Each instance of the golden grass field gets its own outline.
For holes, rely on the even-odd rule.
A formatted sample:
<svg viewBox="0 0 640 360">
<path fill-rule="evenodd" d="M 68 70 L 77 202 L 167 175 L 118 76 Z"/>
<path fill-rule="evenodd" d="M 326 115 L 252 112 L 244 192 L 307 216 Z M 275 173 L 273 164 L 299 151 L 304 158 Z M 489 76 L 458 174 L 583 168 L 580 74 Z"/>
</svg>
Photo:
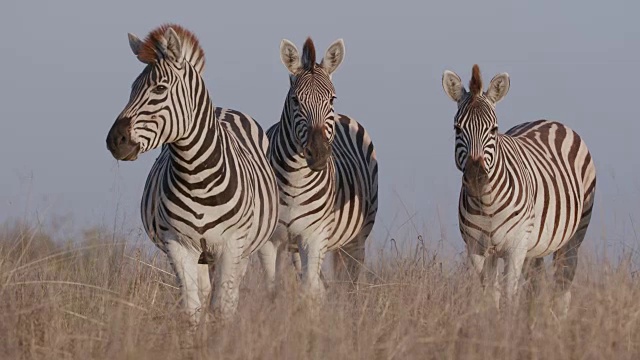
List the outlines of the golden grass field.
<svg viewBox="0 0 640 360">
<path fill-rule="evenodd" d="M 354 359 L 640 359 L 640 282 L 623 260 L 612 267 L 582 251 L 578 275 L 573 287 L 573 303 L 567 318 L 561 322 L 549 311 L 550 297 L 549 286 L 543 286 L 542 293 L 531 302 L 524 298 L 509 311 L 497 312 L 489 299 L 483 296 L 476 276 L 461 259 L 444 259 L 424 249 L 403 256 L 374 254 L 367 259 L 368 273 L 357 292 L 351 292 L 345 284 L 331 282 L 326 301 L 318 313 L 310 311 L 296 294 L 296 281 L 292 274 L 286 279 L 283 292 L 274 300 L 267 297 L 258 263 L 254 258 L 241 289 L 241 301 L 237 315 L 230 324 L 208 324 L 193 332 L 180 314 L 176 284 L 163 255 L 146 244 L 132 245 L 116 238 L 108 232 L 88 231 L 82 240 L 66 245 L 55 245 L 46 234 L 26 227 L 14 226 L 2 234 L 0 241 L 0 359 Z"/>
</svg>

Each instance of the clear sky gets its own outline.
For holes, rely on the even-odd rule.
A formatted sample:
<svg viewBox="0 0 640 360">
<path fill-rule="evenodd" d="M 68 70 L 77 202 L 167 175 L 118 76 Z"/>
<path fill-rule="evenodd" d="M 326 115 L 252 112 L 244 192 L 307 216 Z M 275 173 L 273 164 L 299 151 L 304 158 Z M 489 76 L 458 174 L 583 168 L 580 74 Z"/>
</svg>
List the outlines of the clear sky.
<svg viewBox="0 0 640 360">
<path fill-rule="evenodd" d="M 131 236 L 140 236 L 139 201 L 146 177 L 158 151 L 143 155 L 135 162 L 116 162 L 106 149 L 105 140 L 109 128 L 128 100 L 130 85 L 143 68 L 130 51 L 126 34 L 131 31 L 141 37 L 163 22 L 177 22 L 196 33 L 208 57 L 204 76 L 215 104 L 248 112 L 265 128 L 278 121 L 288 86 L 288 73 L 278 58 L 281 38 L 288 38 L 300 48 L 306 36 L 312 36 L 320 54 L 337 38 L 345 38 L 346 59 L 333 77 L 337 93 L 336 110 L 354 117 L 368 129 L 376 146 L 380 169 L 380 208 L 373 238 L 379 245 L 392 236 L 400 243 L 419 234 L 434 241 L 444 236 L 444 247 L 457 252 L 463 248 L 457 225 L 457 200 L 461 177 L 453 162 L 455 104 L 442 92 L 441 75 L 446 68 L 454 71 L 467 83 L 473 63 L 479 63 L 486 83 L 499 71 L 511 74 L 511 91 L 496 108 L 502 132 L 521 122 L 544 118 L 562 121 L 581 134 L 591 149 L 598 173 L 596 206 L 587 242 L 619 250 L 625 248 L 640 249 L 635 231 L 640 232 L 640 162 L 637 148 L 640 119 L 635 91 L 640 81 L 640 2 L 632 0 L 512 1 L 322 1 L 318 2 L 268 1 L 66 1 L 38 1 L 4 0 L 0 14 L 0 151 L 3 166 L 0 175 L 0 221 L 38 218 L 49 224 L 53 217 L 67 217 L 73 229 L 99 225 L 130 231 Z"/>
</svg>

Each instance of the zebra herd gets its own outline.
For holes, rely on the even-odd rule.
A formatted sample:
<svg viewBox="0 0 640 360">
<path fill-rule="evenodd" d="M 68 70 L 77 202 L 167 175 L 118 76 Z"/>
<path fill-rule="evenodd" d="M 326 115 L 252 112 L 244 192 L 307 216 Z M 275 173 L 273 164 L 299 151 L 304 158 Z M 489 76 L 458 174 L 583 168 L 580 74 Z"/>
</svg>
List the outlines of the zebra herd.
<svg viewBox="0 0 640 360">
<path fill-rule="evenodd" d="M 334 112 L 335 91 L 331 78 L 344 59 L 345 49 L 342 39 L 332 43 L 318 63 L 312 39 L 306 41 L 301 52 L 287 39 L 280 44 L 280 57 L 289 73 L 290 83 L 280 120 L 265 132 L 255 120 L 240 111 L 215 107 L 204 83 L 205 54 L 194 34 L 180 25 L 163 25 L 150 32 L 144 41 L 129 33 L 129 44 L 135 56 L 147 66 L 133 83 L 129 101 L 113 124 L 105 142 L 114 159 L 133 161 L 142 153 L 161 147 L 160 153 L 148 175 L 141 202 L 142 221 L 149 237 L 167 256 L 179 282 L 182 302 L 193 322 L 205 303 L 222 319 L 234 315 L 239 301 L 239 287 L 252 253 L 259 256 L 270 293 L 275 294 L 285 255 L 290 255 L 300 278 L 302 292 L 314 299 L 323 299 L 325 289 L 321 268 L 326 252 L 333 251 L 335 273 L 356 286 L 365 255 L 365 243 L 375 222 L 378 205 L 378 167 L 373 142 L 363 126 L 350 117 Z M 521 272 L 534 283 L 543 267 L 543 256 L 553 253 L 560 314 L 567 314 L 571 286 L 577 263 L 577 250 L 584 237 L 590 220 L 595 190 L 595 169 L 587 147 L 577 134 L 560 123 L 543 120 L 519 125 L 503 134 L 499 133 L 494 105 L 508 93 L 510 79 L 506 73 L 495 76 L 484 93 L 479 67 L 474 65 L 468 91 L 455 73 L 446 70 L 441 81 L 446 94 L 459 105 L 454 120 L 456 165 L 463 174 L 459 206 L 459 226 L 471 260 L 484 288 L 492 288 L 497 305 L 501 305 L 497 259 L 505 259 L 505 293 L 508 301 L 513 300 Z"/>
</svg>

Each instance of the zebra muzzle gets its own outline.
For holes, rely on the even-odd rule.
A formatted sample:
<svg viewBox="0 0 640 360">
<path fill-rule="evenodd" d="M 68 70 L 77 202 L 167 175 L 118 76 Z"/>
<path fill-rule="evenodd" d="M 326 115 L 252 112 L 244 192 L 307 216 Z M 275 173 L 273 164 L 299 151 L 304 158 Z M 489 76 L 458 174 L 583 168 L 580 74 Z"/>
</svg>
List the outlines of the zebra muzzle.
<svg viewBox="0 0 640 360">
<path fill-rule="evenodd" d="M 465 166 L 464 175 L 464 182 L 467 186 L 474 193 L 479 193 L 480 191 L 488 181 L 488 173 L 485 167 L 484 158 L 481 156 L 477 157 L 469 157 L 466 162 Z"/>
<path fill-rule="evenodd" d="M 320 171 L 326 168 L 327 164 L 332 152 L 331 144 L 324 138 L 324 134 L 322 129 L 318 130 L 314 129 L 310 133 L 308 145 L 304 147 L 303 152 L 305 158 L 310 169 L 314 171 Z"/>
<path fill-rule="evenodd" d="M 130 134 L 131 118 L 120 118 L 115 121 L 108 134 L 106 140 L 106 144 L 113 157 L 118 160 L 132 161 L 137 159 L 140 149 L 140 145 L 132 140 Z"/>
</svg>

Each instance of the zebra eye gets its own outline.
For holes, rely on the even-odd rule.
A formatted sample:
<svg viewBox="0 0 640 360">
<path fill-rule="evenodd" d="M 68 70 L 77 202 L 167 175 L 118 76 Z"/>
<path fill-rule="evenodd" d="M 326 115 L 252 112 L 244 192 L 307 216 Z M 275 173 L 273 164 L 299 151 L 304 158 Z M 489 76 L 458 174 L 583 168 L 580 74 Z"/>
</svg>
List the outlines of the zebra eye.
<svg viewBox="0 0 640 360">
<path fill-rule="evenodd" d="M 160 84 L 161 85 L 158 85 L 151 91 L 157 94 L 161 94 L 165 92 L 168 88 L 164 85 Z"/>
<path fill-rule="evenodd" d="M 498 126 L 494 126 L 491 130 L 491 134 L 495 135 L 498 131 Z"/>
<path fill-rule="evenodd" d="M 332 106 L 334 105 L 334 101 L 336 98 L 334 95 L 330 100 L 330 105 Z"/>
<path fill-rule="evenodd" d="M 454 124 L 454 128 L 456 135 L 459 135 L 460 134 L 462 130 L 460 126 L 456 124 L 455 126 Z"/>
<path fill-rule="evenodd" d="M 295 106 L 299 106 L 299 101 L 297 97 L 296 96 L 292 96 L 292 100 Z"/>
</svg>

